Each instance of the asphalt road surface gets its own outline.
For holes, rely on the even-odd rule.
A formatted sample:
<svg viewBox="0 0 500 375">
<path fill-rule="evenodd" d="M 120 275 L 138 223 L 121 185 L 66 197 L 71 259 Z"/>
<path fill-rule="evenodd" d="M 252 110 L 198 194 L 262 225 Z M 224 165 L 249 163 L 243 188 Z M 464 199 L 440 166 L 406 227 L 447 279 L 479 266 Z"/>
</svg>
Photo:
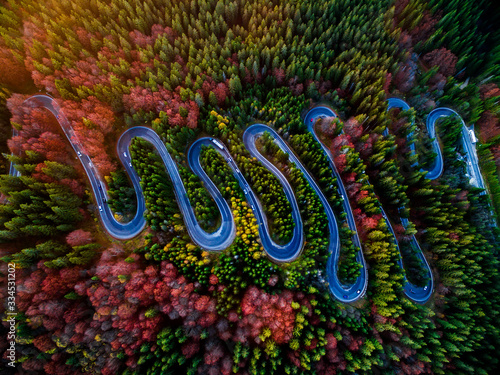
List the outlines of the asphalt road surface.
<svg viewBox="0 0 500 375">
<path fill-rule="evenodd" d="M 414 235 L 411 237 L 409 245 L 413 248 L 417 257 L 424 267 L 428 281 L 425 286 L 417 286 L 409 282 L 405 274 L 404 292 L 407 296 L 407 297 L 416 302 L 421 303 L 427 302 L 433 293 L 434 281 L 432 271 L 429 264 L 426 259 L 420 246 Z M 384 210 L 382 208 L 382 213 L 389 229 L 393 237 L 393 240 L 400 254 L 398 261 L 399 266 L 404 269 L 403 261 L 401 255 L 401 251 L 391 223 Z M 388 111 L 392 108 L 400 108 L 403 110 L 409 110 L 410 106 L 403 100 L 396 98 L 390 98 L 388 101 Z M 433 170 L 440 165 L 441 171 L 442 174 L 442 155 L 440 160 L 438 157 Z M 399 218 L 402 224 L 406 229 L 410 221 L 405 218 Z M 438 178 L 434 176 L 436 172 L 431 173 L 429 172 L 426 176 L 426 178 L 432 179 L 429 177 Z M 438 147 L 438 151 L 440 152 L 438 141 L 434 140 L 433 147 Z M 385 129 L 384 135 L 388 135 L 388 130 Z M 414 144 L 411 151 L 415 152 Z M 404 209 L 404 207 L 400 207 L 400 211 Z M 414 166 L 418 166 L 418 162 Z"/>
<path fill-rule="evenodd" d="M 104 182 L 102 181 L 89 156 L 84 153 L 84 149 L 80 144 L 73 131 L 69 122 L 60 109 L 54 99 L 46 95 L 36 95 L 26 99 L 25 104 L 33 108 L 42 107 L 47 109 L 55 116 L 79 159 L 90 181 L 101 219 L 104 226 L 110 235 L 118 239 L 124 240 L 132 238 L 136 236 L 142 231 L 145 226 L 146 222 L 143 215 L 145 208 L 144 198 L 139 183 L 138 175 L 130 174 L 135 189 L 138 205 L 138 209 L 134 218 L 129 223 L 120 223 L 114 218 L 113 214 L 106 203 L 107 197 L 106 188 Z"/>
<path fill-rule="evenodd" d="M 430 280 L 428 284 L 420 288 L 413 285 L 405 278 L 404 291 L 408 298 L 419 303 L 425 303 L 431 296 L 433 288 L 433 282 L 432 273 L 416 239 L 413 236 L 410 245 L 419 251 L 417 256 L 427 265 L 427 270 Z M 348 223 L 352 231 L 356 231 L 356 228 L 351 208 L 348 201 L 344 186 L 334 164 L 331 152 L 320 141 L 320 143 L 330 162 L 330 164 L 339 182 L 340 191 L 344 200 L 344 208 L 347 214 Z M 327 107 L 323 106 L 319 106 L 314 108 L 306 114 L 305 121 L 310 131 L 319 142 L 314 130 L 314 126 L 315 120 L 319 117 L 337 117 L 334 111 Z M 356 284 L 363 282 L 365 291 L 368 279 L 366 265 L 359 243 L 359 238 L 353 242 L 358 245 L 360 249 L 356 259 L 363 265 L 362 273 L 356 282 Z M 394 242 L 400 253 L 399 245 L 397 241 L 391 224 L 384 210 L 380 207 L 384 218 L 393 237 Z M 399 107 L 403 103 L 407 105 L 401 107 L 406 110 L 410 108 L 405 102 L 397 100 L 393 100 L 388 104 L 393 107 Z M 399 266 L 404 270 L 401 254 L 398 260 Z M 384 135 L 389 134 L 386 128 Z"/>
<path fill-rule="evenodd" d="M 272 241 L 268 231 L 267 221 L 262 208 L 258 199 L 247 184 L 242 187 L 256 217 L 263 247 L 270 258 L 278 262 L 290 262 L 298 257 L 302 249 L 304 242 L 303 226 L 297 201 L 293 190 L 288 181 L 279 170 L 262 155 L 257 149 L 255 141 L 265 132 L 269 132 L 276 142 L 282 141 L 278 134 L 268 126 L 261 124 L 256 124 L 247 128 L 243 135 L 243 141 L 245 146 L 251 155 L 256 158 L 272 173 L 276 176 L 283 188 L 284 193 L 291 205 L 292 211 L 292 218 L 295 224 L 291 240 L 285 245 L 279 245 Z M 290 154 L 288 147 L 286 146 L 282 150 Z"/>
<path fill-rule="evenodd" d="M 175 196 L 183 216 L 189 235 L 198 246 L 210 251 L 219 251 L 229 247 L 235 238 L 236 231 L 231 209 L 218 190 L 200 165 L 200 153 L 203 145 L 212 147 L 221 154 L 230 167 L 255 215 L 262 244 L 269 257 L 277 262 L 291 262 L 299 256 L 304 244 L 303 226 L 294 192 L 281 172 L 259 153 L 255 144 L 256 139 L 265 132 L 269 132 L 278 146 L 289 155 L 289 159 L 303 172 L 304 176 L 320 199 L 327 215 L 330 234 L 328 249 L 331 255 L 327 264 L 327 277 L 330 291 L 335 298 L 344 303 L 352 302 L 362 297 L 366 291 L 368 279 L 367 267 L 362 251 L 347 193 L 333 161 L 333 157 L 329 150 L 319 140 L 314 129 L 315 120 L 319 117 L 337 117 L 334 111 L 327 107 L 321 106 L 311 109 L 306 115 L 304 120 L 313 137 L 319 142 L 329 161 L 333 174 L 337 179 L 349 228 L 354 231 L 353 242 L 359 249 L 355 259 L 362 265 L 361 273 L 353 285 L 341 285 L 337 275 L 340 250 L 340 242 L 336 218 L 323 193 L 307 170 L 289 147 L 273 129 L 263 124 L 256 124 L 247 128 L 243 136 L 244 143 L 251 155 L 255 157 L 278 178 L 292 207 L 292 217 L 295 223 L 292 239 L 286 245 L 277 245 L 271 238 L 265 215 L 259 201 L 226 148 L 220 141 L 209 138 L 202 138 L 193 143 L 188 152 L 188 163 L 194 173 L 198 175 L 213 198 L 221 214 L 221 225 L 214 233 L 208 233 L 202 229 L 197 221 L 175 163 L 159 136 L 151 128 L 140 126 L 131 128 L 124 132 L 117 143 L 117 153 L 132 182 L 137 198 L 137 211 L 131 222 L 121 223 L 116 220 L 107 204 L 107 194 L 106 187 L 82 145 L 78 141 L 68 121 L 53 98 L 47 95 L 35 95 L 25 101 L 26 106 L 46 108 L 55 116 L 79 159 L 90 181 L 102 223 L 111 236 L 123 240 L 135 237 L 144 229 L 146 222 L 144 218 L 145 202 L 140 183 L 140 179 L 131 163 L 129 146 L 134 137 L 140 137 L 151 143 L 157 150 L 173 183 Z M 437 108 L 428 115 L 427 126 L 430 136 L 435 138 L 435 123 L 441 117 L 456 115 L 461 119 L 463 126 L 462 136 L 468 159 L 468 168 L 472 183 L 476 181 L 476 187 L 485 187 L 479 170 L 477 156 L 469 132 L 460 116 L 449 108 Z M 412 237 L 410 244 L 417 250 L 417 254 L 428 270 L 430 281 L 426 286 L 419 288 L 406 281 L 404 288 L 405 294 L 413 301 L 423 303 L 427 301 L 432 293 L 433 283 L 432 273 L 416 239 Z M 438 156 L 435 164 L 425 177 L 431 179 L 437 178 L 442 174 L 443 160 L 438 141 L 434 139 L 433 146 Z M 388 100 L 389 108 L 398 107 L 406 110 L 410 108 L 402 99 L 392 98 Z M 390 221 L 382 210 L 385 219 L 397 245 L 398 245 Z M 18 172 L 11 163 L 10 175 L 19 176 Z M 401 218 L 402 224 L 406 227 L 409 220 Z M 402 259 L 397 262 L 403 268 Z M 384 134 L 388 134 L 387 128 Z"/>
<path fill-rule="evenodd" d="M 343 206 L 347 216 L 346 217 L 349 228 L 354 232 L 352 240 L 354 244 L 359 250 L 356 255 L 356 261 L 361 265 L 360 274 L 356 280 L 352 285 L 342 285 L 338 279 L 337 272 L 339 263 L 340 249 L 334 249 L 328 261 L 328 278 L 330 285 L 330 289 L 336 298 L 344 302 L 352 302 L 362 297 L 366 292 L 368 280 L 368 272 L 362 250 L 354 218 L 345 187 L 333 161 L 333 156 L 330 151 L 319 139 L 315 131 L 314 125 L 318 117 L 338 117 L 332 109 L 324 106 L 320 106 L 312 109 L 307 113 L 304 119 L 306 125 L 315 139 L 320 145 L 328 160 L 333 174 L 336 179 L 343 202 Z"/>
</svg>

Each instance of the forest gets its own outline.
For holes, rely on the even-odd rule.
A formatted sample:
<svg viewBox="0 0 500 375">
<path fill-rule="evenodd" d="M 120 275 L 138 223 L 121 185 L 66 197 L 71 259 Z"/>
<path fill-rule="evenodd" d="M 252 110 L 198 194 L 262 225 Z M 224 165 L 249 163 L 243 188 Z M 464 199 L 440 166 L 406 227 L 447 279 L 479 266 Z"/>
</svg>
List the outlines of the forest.
<svg viewBox="0 0 500 375">
<path fill-rule="evenodd" d="M 0 2 L 0 316 L 0 374 L 104 374 L 314 375 L 351 374 L 494 374 L 499 372 L 500 320 L 500 4 L 492 0 L 324 0 L 320 1 L 244 0 L 5 0 Z M 246 142 L 245 133 L 253 124 L 264 124 L 268 130 L 257 135 L 252 145 L 263 158 L 257 158 Z M 436 119 L 434 139 L 430 124 L 433 111 L 442 108 L 457 114 Z M 388 106 L 388 99 L 402 99 L 410 109 Z M 144 135 L 146 130 L 158 136 L 161 148 Z M 120 143 L 125 134 L 136 134 L 122 150 Z M 110 227 L 124 231 L 121 237 L 111 236 Z M 282 251 L 271 255 L 267 243 Z M 203 142 L 193 158 L 196 142 Z"/>
</svg>

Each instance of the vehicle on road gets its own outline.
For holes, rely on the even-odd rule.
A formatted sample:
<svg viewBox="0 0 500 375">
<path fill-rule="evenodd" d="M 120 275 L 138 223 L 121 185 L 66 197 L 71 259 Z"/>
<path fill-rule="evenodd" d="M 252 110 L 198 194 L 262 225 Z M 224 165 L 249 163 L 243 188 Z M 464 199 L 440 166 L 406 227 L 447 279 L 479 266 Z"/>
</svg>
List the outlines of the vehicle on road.
<svg viewBox="0 0 500 375">
<path fill-rule="evenodd" d="M 218 141 L 215 139 L 211 139 L 214 144 L 220 149 L 223 150 L 224 148 L 222 144 Z"/>
<path fill-rule="evenodd" d="M 473 130 L 469 130 L 469 133 L 471 140 L 472 143 L 477 143 L 478 140 L 477 139 Z"/>
<path fill-rule="evenodd" d="M 94 167 L 91 158 L 87 159 L 88 155 L 82 155 L 80 151 L 82 148 L 77 141 L 75 136 L 70 139 L 74 146 L 78 156 L 82 156 L 81 160 L 89 174 L 89 178 L 90 176 L 95 190 L 96 183 L 101 196 L 96 198 L 99 200 L 97 201 L 99 210 L 102 214 L 104 223 L 107 227 L 111 228 L 110 233 L 118 238 L 128 238 L 132 236 L 132 231 L 136 235 L 145 225 L 143 220 L 139 222 L 139 224 L 134 223 L 130 225 L 119 225 L 108 219 L 109 211 L 104 212 L 104 204 L 99 204 L 108 202 L 105 192 L 106 185 L 102 186 L 102 182 L 97 171 Z M 261 208 L 252 191 L 246 182 L 236 164 L 235 165 L 232 156 L 227 151 L 223 142 L 215 138 L 209 138 L 209 143 L 213 144 L 213 146 L 219 148 L 227 162 L 231 163 L 232 168 L 238 181 L 243 188 L 243 191 L 248 202 L 257 217 L 261 217 Z M 365 290 L 367 275 L 366 277 L 366 272 L 360 276 L 363 276 L 359 283 L 354 284 L 348 289 L 340 285 L 333 285 L 339 283 L 335 279 L 329 280 L 328 284 L 332 293 L 334 293 L 336 297 L 342 300 L 341 296 L 345 297 L 343 299 L 350 302 L 360 298 L 361 296 L 361 292 Z M 205 233 L 199 234 L 200 233 L 193 229 L 192 231 L 188 229 L 190 235 L 197 239 L 202 244 L 208 248 L 218 250 L 223 248 L 222 242 L 227 242 L 228 245 L 234 236 L 234 230 L 228 225 L 229 229 L 224 233 L 232 231 L 229 235 L 220 236 L 218 233 L 217 238 L 212 239 L 209 235 L 205 235 Z M 167 154 L 168 150 L 163 145 L 156 133 L 150 129 L 136 129 L 132 128 L 123 134 L 130 138 L 123 138 L 125 142 L 130 142 L 130 139 L 135 135 L 144 137 L 151 142 L 154 146 L 158 148 L 160 154 Z M 422 299 L 420 295 L 426 293 L 421 293 L 421 289 L 417 287 L 413 287 L 410 283 L 406 289 L 408 295 L 413 294 L 412 298 L 419 298 L 419 302 Z M 332 212 L 332 218 L 329 222 L 330 231 L 331 235 L 331 239 L 335 239 L 336 228 L 335 219 Z M 319 114 L 319 115 L 310 117 L 310 123 L 308 127 L 312 133 L 313 131 L 313 125 L 317 119 L 330 116 L 330 114 L 325 115 Z M 124 164 L 132 168 L 131 159 L 131 155 L 128 155 L 128 149 L 126 144 L 125 147 L 118 149 L 123 149 L 127 151 L 122 151 L 123 156 L 127 159 Z M 286 149 L 286 143 L 284 147 L 280 138 L 276 133 L 274 142 L 279 145 L 281 149 Z M 332 250 L 332 254 L 337 253 L 335 246 L 338 241 L 332 241 L 329 243 L 335 244 L 331 246 Z M 341 193 L 341 200 L 344 202 L 348 201 L 345 191 Z M 318 196 L 323 197 L 321 190 L 315 189 Z M 430 286 L 423 289 L 428 292 L 433 289 L 431 283 Z M 279 253 L 274 257 L 279 260 L 284 257 Z M 69 128 L 67 134 L 69 139 L 69 134 L 73 135 L 75 133 Z M 261 218 L 259 221 L 259 226 L 265 227 Z M 297 241 L 299 244 L 301 239 L 299 231 L 297 237 Z M 272 241 L 268 241 L 270 249 L 274 245 Z M 229 214 L 223 215 L 221 216 L 230 218 L 230 211 Z M 206 138 L 199 141 L 207 143 L 207 138 Z M 186 192 L 179 188 L 182 194 L 186 195 Z M 315 110 L 326 111 L 322 107 Z M 138 217 L 140 218 L 142 212 L 138 212 Z M 467 137 L 467 140 L 473 136 L 470 131 L 470 137 Z M 360 283 L 365 283 L 365 286 L 361 287 Z M 168 160 L 164 160 L 165 164 L 168 165 Z M 311 178 L 310 184 L 314 185 L 314 184 Z M 190 202 L 186 201 L 186 206 L 188 206 Z M 263 124 L 254 124 L 257 125 L 263 127 Z M 258 228 L 261 233 L 263 228 Z M 346 212 L 351 209 L 348 206 Z M 360 256 L 362 259 L 362 254 L 360 249 Z M 259 206 L 257 207 L 252 203 L 255 203 Z M 293 158 L 293 153 L 289 155 Z M 222 237 L 224 237 L 224 241 L 221 241 Z M 267 127 L 259 130 L 265 129 L 269 129 Z M 308 174 L 304 172 L 307 178 Z M 436 114 L 436 116 L 441 113 L 440 112 Z M 294 212 L 298 212 L 296 208 Z M 224 222 L 228 222 L 231 220 L 227 220 Z M 290 257 L 285 261 L 289 261 Z M 470 163 L 470 160 L 465 160 Z M 179 181 L 179 186 L 182 184 Z M 346 293 L 348 294 L 342 294 L 342 292 Z M 129 232 L 124 234 L 125 231 Z M 263 247 L 267 250 L 266 246 Z M 270 254 L 271 257 L 274 256 Z"/>
</svg>

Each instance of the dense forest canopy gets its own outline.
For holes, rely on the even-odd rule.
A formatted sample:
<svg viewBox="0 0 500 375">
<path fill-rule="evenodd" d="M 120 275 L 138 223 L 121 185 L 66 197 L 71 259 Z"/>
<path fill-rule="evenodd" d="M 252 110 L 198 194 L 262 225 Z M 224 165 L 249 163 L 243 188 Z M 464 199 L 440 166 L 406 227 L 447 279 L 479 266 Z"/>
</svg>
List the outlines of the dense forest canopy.
<svg viewBox="0 0 500 375">
<path fill-rule="evenodd" d="M 500 10 L 497 1 L 394 0 L 256 1 L 230 0 L 5 0 L 0 2 L 0 291 L 2 374 L 303 374 L 493 374 L 499 371 L 500 321 L 499 249 L 500 187 Z M 201 230 L 213 236 L 227 224 L 212 191 L 188 159 L 192 144 L 206 136 L 212 144 L 201 146 L 198 163 L 226 203 L 235 225 L 233 242 L 223 250 L 211 252 L 194 241 L 179 201 L 187 198 Z M 135 136 L 123 155 L 117 152 L 117 142 L 124 133 L 140 126 L 153 130 L 170 156 L 187 196 L 182 198 L 159 150 L 150 141 Z M 331 293 L 330 250 L 335 237 L 339 241 L 338 276 L 340 284 L 350 286 L 367 275 L 366 290 L 359 288 L 354 302 L 343 303 Z M 300 231 L 304 241 L 297 256 L 286 262 L 273 261 L 264 245 L 257 212 L 262 212 L 271 241 L 284 248 Z M 145 228 L 139 235 L 120 240 L 109 235 L 103 221 L 106 209 L 120 226 L 133 221 L 140 206 L 143 198 Z M 442 174 L 432 181 L 426 172 L 440 163 L 427 122 L 433 109 L 445 107 L 459 114 L 436 120 L 436 136 L 442 155 Z M 255 122 L 265 124 L 291 148 L 287 154 L 268 131 L 259 136 L 254 144 L 263 159 L 257 159 L 244 142 L 244 131 Z M 459 116 L 473 132 L 484 189 L 472 178 L 470 157 Z M 304 123 L 311 108 L 328 107 L 331 114 Z M 387 98 L 404 99 L 411 109 L 388 108 Z M 410 297 L 418 288 L 431 296 L 420 304 Z M 41 95 L 53 107 L 32 104 L 33 95 Z M 135 171 L 143 195 L 137 195 L 131 171 Z M 287 185 L 293 190 L 295 203 L 286 196 Z M 10 275 L 15 274 L 15 291 L 9 287 Z M 335 218 L 334 237 L 328 212 Z M 103 182 L 97 190 L 89 179 Z M 248 195 L 259 199 L 256 208 Z M 298 210 L 302 224 L 293 219 Z M 313 187 L 320 187 L 324 201 Z"/>
</svg>

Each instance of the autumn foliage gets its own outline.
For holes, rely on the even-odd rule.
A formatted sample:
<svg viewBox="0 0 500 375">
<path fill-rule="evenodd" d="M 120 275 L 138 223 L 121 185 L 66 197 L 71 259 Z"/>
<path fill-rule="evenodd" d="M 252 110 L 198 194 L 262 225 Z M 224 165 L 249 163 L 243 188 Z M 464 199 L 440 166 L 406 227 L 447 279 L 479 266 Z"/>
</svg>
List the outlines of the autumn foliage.
<svg viewBox="0 0 500 375">
<path fill-rule="evenodd" d="M 81 197 L 83 193 L 82 181 L 77 176 L 72 173 L 65 173 L 61 172 L 60 177 L 57 172 L 59 166 L 72 165 L 71 152 L 64 136 L 62 135 L 56 120 L 52 114 L 45 109 L 39 108 L 32 108 L 24 103 L 26 97 L 15 93 L 7 102 L 9 108 L 12 114 L 12 122 L 21 125 L 21 129 L 18 131 L 17 135 L 8 140 L 9 150 L 16 156 L 25 156 L 27 152 L 36 153 L 40 161 L 34 168 L 32 176 L 41 182 L 54 183 L 59 183 L 70 187 L 73 192 Z M 52 170 L 45 161 L 54 162 Z"/>
<path fill-rule="evenodd" d="M 23 85 L 27 84 L 30 79 L 29 73 L 21 62 L 13 55 L 11 51 L 0 44 L 0 83 L 4 84 L 12 88 L 23 89 Z"/>
<path fill-rule="evenodd" d="M 404 374 L 454 373 L 489 372 L 498 364 L 491 354 L 498 345 L 495 254 L 481 235 L 481 225 L 467 226 L 480 210 L 464 189 L 448 199 L 449 186 L 436 181 L 419 188 L 423 178 L 416 169 L 401 177 L 398 164 L 409 150 L 402 133 L 409 128 L 405 119 L 394 121 L 387 138 L 379 131 L 387 120 L 385 98 L 401 92 L 418 111 L 446 103 L 464 95 L 479 80 L 475 72 L 485 71 L 484 83 L 497 81 L 497 49 L 487 52 L 498 36 L 482 9 L 485 2 L 435 0 L 291 2 L 109 0 L 51 1 L 4 1 L 0 13 L 0 85 L 22 92 L 47 92 L 61 110 L 58 118 L 45 109 L 28 106 L 23 95 L 15 94 L 7 101 L 17 135 L 7 143 L 23 176 L 1 176 L 2 194 L 0 238 L 11 242 L 0 250 L 2 259 L 19 259 L 17 273 L 19 373 L 34 374 L 136 374 L 171 373 L 214 375 L 387 373 Z M 81 167 L 60 125 L 75 132 L 71 141 L 89 156 L 102 177 L 122 169 L 116 158 L 115 142 L 125 128 L 136 125 L 153 126 L 177 162 L 183 165 L 186 147 L 199 136 L 220 137 L 254 189 L 269 186 L 269 179 L 257 179 L 244 167 L 245 153 L 240 132 L 254 120 L 271 124 L 285 140 L 306 140 L 300 157 L 322 187 L 339 221 L 339 229 L 346 229 L 335 178 L 318 144 L 310 142 L 300 114 L 307 102 L 328 102 L 348 117 L 339 136 L 341 121 L 325 118 L 316 125 L 331 141 L 331 151 L 352 208 L 369 274 L 368 292 L 356 304 L 340 304 L 329 295 L 323 267 L 328 259 L 324 210 L 305 184 L 295 189 L 304 223 L 305 246 L 299 258 L 289 264 L 274 264 L 264 257 L 253 216 L 227 164 L 211 164 L 226 198 L 230 196 L 237 229 L 235 243 L 220 254 L 211 254 L 191 243 L 164 169 L 143 142 L 129 152 L 146 198 L 148 229 L 132 241 L 109 240 L 95 229 L 96 219 L 83 209 L 89 203 Z M 405 206 L 406 191 L 416 195 L 408 215 L 419 217 L 418 226 L 438 280 L 435 298 L 422 307 L 404 297 L 395 243 L 380 209 L 382 205 Z M 497 84 L 487 83 L 476 93 L 454 109 L 474 113 L 484 141 L 500 134 L 495 97 L 500 95 Z M 452 76 L 464 68 L 471 81 L 463 86 Z M 111 178 L 115 185 L 126 197 L 128 179 Z M 401 224 L 393 225 L 399 239 L 409 237 Z M 189 181 L 193 190 L 206 191 L 200 182 Z M 500 166 L 500 146 L 490 148 Z M 351 234 L 346 231 L 341 246 L 349 245 Z M 0 279 L 0 296 L 7 297 Z M 234 212 L 245 205 L 241 218 Z M 104 244 L 98 254 L 94 242 Z"/>
<path fill-rule="evenodd" d="M 439 49 L 434 50 L 428 53 L 423 56 L 423 61 L 430 66 L 438 66 L 440 73 L 446 76 L 453 75 L 455 72 L 455 66 L 458 60 L 457 56 L 455 55 L 449 50 L 443 47 Z"/>
<path fill-rule="evenodd" d="M 500 96 L 500 88 L 494 83 L 489 83 L 480 86 L 479 89 L 480 96 L 482 100 L 484 100 L 495 97 Z"/>
<path fill-rule="evenodd" d="M 295 315 L 291 306 L 293 294 L 287 291 L 280 295 L 269 295 L 259 290 L 255 287 L 252 287 L 247 290 L 242 300 L 242 308 L 243 318 L 239 323 L 238 329 L 248 332 L 249 336 L 259 342 L 258 337 L 264 327 L 268 327 L 271 331 L 271 337 L 278 345 L 289 341 L 292 338 L 293 324 L 295 320 Z"/>
<path fill-rule="evenodd" d="M 64 117 L 68 120 L 77 137 L 71 141 L 78 143 L 84 153 L 89 155 L 100 174 L 105 176 L 116 170 L 117 165 L 110 158 L 107 152 L 102 151 L 107 149 L 106 136 L 113 132 L 114 114 L 109 105 L 105 104 L 93 97 L 89 97 L 80 102 L 76 102 L 68 100 L 62 101 L 61 107 Z"/>
<path fill-rule="evenodd" d="M 497 116 L 489 111 L 484 111 L 477 123 L 479 127 L 481 139 L 486 142 L 490 139 L 500 134 L 500 122 Z"/>
<path fill-rule="evenodd" d="M 179 94 L 174 92 L 168 91 L 162 87 L 158 87 L 158 91 L 154 92 L 150 89 L 136 87 L 132 89 L 130 94 L 124 96 L 124 102 L 125 108 L 133 114 L 139 111 L 159 113 L 162 111 L 166 113 L 170 126 L 187 126 L 194 129 L 197 125 L 199 111 L 198 107 L 195 102 L 191 101 L 182 102 Z M 181 106 L 188 111 L 187 117 L 182 116 Z M 220 96 L 224 96 L 222 102 L 225 98 L 225 91 L 221 93 L 218 92 Z M 210 92 L 210 87 L 206 89 Z"/>
<path fill-rule="evenodd" d="M 66 236 L 66 240 L 67 244 L 73 247 L 76 246 L 80 246 L 85 245 L 91 243 L 93 239 L 91 233 L 83 230 L 82 229 L 78 229 L 71 232 Z"/>
</svg>

